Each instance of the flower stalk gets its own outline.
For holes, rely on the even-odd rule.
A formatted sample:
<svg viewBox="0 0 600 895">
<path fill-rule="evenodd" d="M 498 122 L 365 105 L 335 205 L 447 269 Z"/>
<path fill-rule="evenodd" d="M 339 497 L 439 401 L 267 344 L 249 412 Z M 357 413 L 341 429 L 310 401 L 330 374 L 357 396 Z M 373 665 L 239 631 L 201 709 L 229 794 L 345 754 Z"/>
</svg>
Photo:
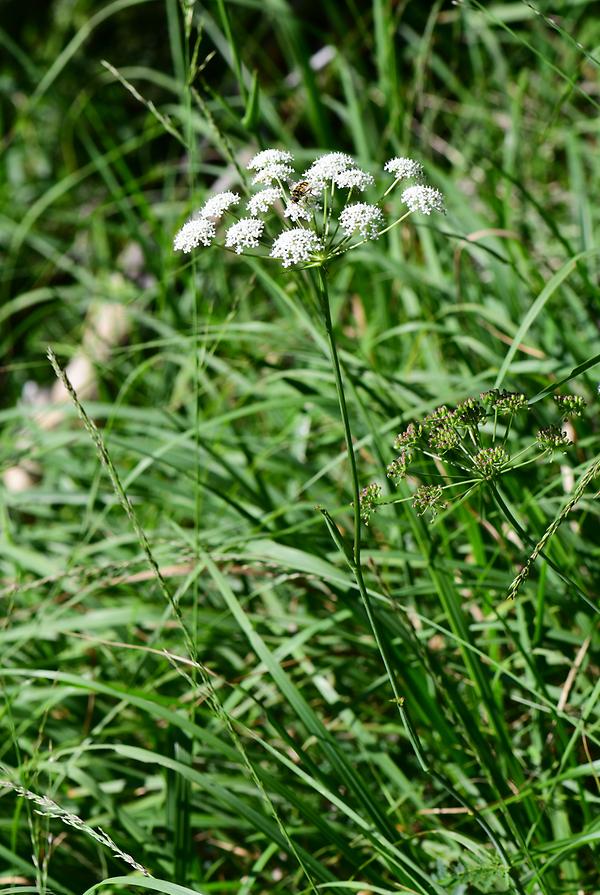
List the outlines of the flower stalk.
<svg viewBox="0 0 600 895">
<path fill-rule="evenodd" d="M 404 700 L 399 691 L 395 675 L 382 638 L 380 634 L 374 610 L 363 576 L 361 558 L 361 522 L 360 485 L 341 367 L 331 315 L 330 303 L 326 269 L 322 266 L 316 268 L 314 281 L 326 331 L 341 418 L 343 425 L 352 483 L 354 524 L 353 529 L 353 543 L 351 551 L 345 548 L 342 537 L 336 527 L 337 538 L 333 531 L 334 522 L 328 514 L 324 514 L 330 531 L 350 566 L 358 588 L 369 624 L 391 685 L 396 705 L 406 733 L 423 770 L 429 772 L 429 766 L 425 758 L 416 734 L 404 707 Z"/>
</svg>

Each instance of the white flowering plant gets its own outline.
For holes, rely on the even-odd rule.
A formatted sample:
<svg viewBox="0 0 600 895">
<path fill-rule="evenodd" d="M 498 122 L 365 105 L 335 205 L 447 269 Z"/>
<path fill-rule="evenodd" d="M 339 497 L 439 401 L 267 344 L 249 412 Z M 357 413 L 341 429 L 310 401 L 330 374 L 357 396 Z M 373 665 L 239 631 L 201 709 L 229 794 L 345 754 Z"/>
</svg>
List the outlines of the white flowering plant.
<svg viewBox="0 0 600 895">
<path fill-rule="evenodd" d="M 302 175 L 296 175 L 292 153 L 283 150 L 267 149 L 256 154 L 247 165 L 255 191 L 245 203 L 245 215 L 235 215 L 241 199 L 239 194 L 228 191 L 212 195 L 197 213 L 187 221 L 175 236 L 174 249 L 188 253 L 200 246 L 206 247 L 217 242 L 217 226 L 225 214 L 236 217 L 225 230 L 223 248 L 239 254 L 251 254 L 248 249 L 261 249 L 263 256 L 279 261 L 284 267 L 323 267 L 333 259 L 385 234 L 415 212 L 426 214 L 444 211 L 443 195 L 436 189 L 423 183 L 423 169 L 419 162 L 406 158 L 393 158 L 384 165 L 384 173 L 392 179 L 376 202 L 356 201 L 364 192 L 375 188 L 375 177 L 359 167 L 351 156 L 342 152 L 330 152 L 315 160 Z M 401 191 L 400 198 L 405 210 L 387 222 L 383 201 L 401 181 L 413 181 Z M 275 233 L 277 223 L 281 229 Z"/>
<path fill-rule="evenodd" d="M 370 241 L 379 239 L 413 214 L 445 213 L 442 193 L 424 182 L 423 166 L 417 161 L 402 157 L 391 158 L 384 166 L 385 185 L 376 201 L 362 201 L 366 191 L 376 192 L 376 181 L 372 174 L 361 169 L 350 155 L 337 151 L 327 153 L 318 158 L 300 175 L 296 174 L 293 155 L 289 151 L 270 148 L 257 153 L 247 165 L 254 190 L 245 202 L 244 215 L 236 214 L 242 200 L 239 194 L 228 191 L 210 196 L 199 211 L 183 225 L 174 238 L 174 249 L 185 253 L 214 244 L 236 254 L 262 258 L 277 263 L 291 272 L 309 277 L 326 334 L 338 399 L 352 481 L 354 526 L 352 547 L 346 544 L 342 532 L 325 508 L 321 511 L 333 539 L 352 571 L 387 671 L 401 718 L 418 758 L 422 761 L 421 754 L 392 673 L 363 576 L 361 557 L 361 525 L 369 520 L 365 515 L 365 496 L 361 491 L 342 373 L 330 308 L 328 278 L 332 262 Z M 402 208 L 398 213 L 389 213 L 394 203 L 386 199 L 402 181 L 405 185 L 400 193 Z M 217 230 L 226 214 L 232 219 L 224 225 L 224 240 L 219 242 Z"/>
</svg>

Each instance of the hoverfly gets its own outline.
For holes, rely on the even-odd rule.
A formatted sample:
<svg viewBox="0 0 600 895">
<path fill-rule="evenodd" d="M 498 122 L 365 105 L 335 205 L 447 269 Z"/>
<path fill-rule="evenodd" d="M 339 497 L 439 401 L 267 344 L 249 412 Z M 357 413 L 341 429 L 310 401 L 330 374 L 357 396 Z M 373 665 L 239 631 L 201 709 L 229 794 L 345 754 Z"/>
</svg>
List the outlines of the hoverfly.
<svg viewBox="0 0 600 895">
<path fill-rule="evenodd" d="M 290 194 L 291 201 L 297 204 L 310 193 L 310 185 L 308 181 L 301 181 L 294 186 L 291 191 Z"/>
</svg>

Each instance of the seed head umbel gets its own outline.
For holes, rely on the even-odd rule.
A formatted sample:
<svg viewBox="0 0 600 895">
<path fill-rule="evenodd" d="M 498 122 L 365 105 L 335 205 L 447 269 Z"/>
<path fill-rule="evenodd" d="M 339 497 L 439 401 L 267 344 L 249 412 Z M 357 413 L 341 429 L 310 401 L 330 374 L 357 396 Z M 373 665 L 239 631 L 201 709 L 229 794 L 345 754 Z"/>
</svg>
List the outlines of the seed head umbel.
<svg viewBox="0 0 600 895">
<path fill-rule="evenodd" d="M 405 430 L 397 435 L 394 441 L 393 445 L 396 450 L 403 450 L 411 448 L 415 445 L 421 436 L 422 432 L 422 428 L 420 424 L 410 423 Z"/>
<path fill-rule="evenodd" d="M 443 492 L 441 485 L 430 485 L 426 484 L 419 487 L 413 496 L 412 505 L 418 515 L 421 516 L 429 511 L 433 520 L 439 511 L 446 506 L 442 498 Z"/>
<path fill-rule="evenodd" d="M 457 405 L 452 416 L 452 421 L 453 425 L 475 428 L 485 419 L 486 414 L 484 409 L 475 398 L 468 398 Z"/>
<path fill-rule="evenodd" d="M 551 455 L 557 451 L 563 451 L 572 443 L 567 434 L 558 427 L 554 426 L 548 426 L 538 430 L 536 437 L 539 446 L 546 454 Z"/>
<path fill-rule="evenodd" d="M 491 479 L 500 474 L 509 462 L 509 456 L 503 447 L 499 446 L 494 446 L 482 449 L 474 456 L 473 463 L 477 469 L 485 479 Z"/>
<path fill-rule="evenodd" d="M 388 478 L 397 483 L 405 478 L 412 455 L 409 450 L 404 450 L 387 466 L 386 473 Z"/>
<path fill-rule="evenodd" d="M 581 396 L 573 395 L 554 395 L 553 399 L 561 412 L 563 419 L 573 416 L 580 416 L 586 406 L 586 402 Z"/>
<path fill-rule="evenodd" d="M 376 507 L 379 499 L 382 493 L 382 489 L 380 485 L 376 483 L 371 483 L 360 491 L 359 497 L 360 509 L 360 515 L 363 522 L 368 525 L 370 518 Z"/>
<path fill-rule="evenodd" d="M 510 392 L 505 390 L 493 389 L 488 391 L 481 393 L 480 397 L 485 406 L 494 410 L 500 415 L 505 415 L 528 409 L 528 404 L 526 396 L 522 393 Z"/>
</svg>

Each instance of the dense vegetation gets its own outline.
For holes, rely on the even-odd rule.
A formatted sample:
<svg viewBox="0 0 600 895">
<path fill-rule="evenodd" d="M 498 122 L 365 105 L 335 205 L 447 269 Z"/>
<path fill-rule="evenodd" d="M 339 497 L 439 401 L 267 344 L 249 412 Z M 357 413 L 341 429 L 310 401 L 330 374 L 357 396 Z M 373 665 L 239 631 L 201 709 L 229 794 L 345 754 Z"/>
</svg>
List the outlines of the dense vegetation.
<svg viewBox="0 0 600 895">
<path fill-rule="evenodd" d="M 597 382 L 600 378 L 599 129 L 600 3 L 467 2 L 234 0 L 199 3 L 171 0 L 7 0 L 0 11 L 2 144 L 0 229 L 2 381 L 0 892 L 121 892 L 142 886 L 164 893 L 414 892 L 419 893 L 597 893 L 600 785 L 597 597 L 600 575 L 595 465 L 600 454 Z M 209 248 L 184 256 L 173 252 L 173 234 L 212 189 L 243 189 L 246 162 L 259 148 L 289 148 L 304 167 L 325 150 L 347 151 L 374 174 L 394 155 L 417 158 L 446 200 L 448 216 L 420 216 L 345 257 L 330 270 L 331 301 L 361 484 L 380 484 L 378 505 L 361 532 L 366 604 L 343 552 L 352 532 L 352 482 L 324 328 L 308 292 L 309 276 Z M 425 454 L 397 485 L 386 475 L 398 433 L 442 404 L 450 408 L 497 387 L 526 397 L 505 444 L 515 467 L 447 491 L 438 515 L 418 515 L 412 496 L 422 483 L 449 482 L 442 465 Z M 535 433 L 557 424 L 570 443 L 538 456 Z M 564 425 L 553 394 L 581 396 L 588 406 Z M 80 407 L 61 388 L 46 354 L 49 345 L 72 380 Z M 547 532 L 542 549 L 511 593 L 511 584 Z"/>
</svg>

